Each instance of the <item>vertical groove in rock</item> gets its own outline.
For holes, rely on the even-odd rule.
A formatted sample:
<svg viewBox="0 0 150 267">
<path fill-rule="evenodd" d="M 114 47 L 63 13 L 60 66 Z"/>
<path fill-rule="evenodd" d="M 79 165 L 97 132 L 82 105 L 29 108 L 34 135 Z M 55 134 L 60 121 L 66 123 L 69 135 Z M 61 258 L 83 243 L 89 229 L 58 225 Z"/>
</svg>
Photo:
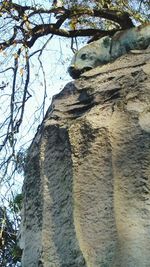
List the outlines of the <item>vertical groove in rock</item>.
<svg viewBox="0 0 150 267">
<path fill-rule="evenodd" d="M 150 261 L 150 123 L 150 49 L 140 54 L 130 54 L 122 57 L 112 63 L 85 73 L 80 79 L 67 85 L 60 94 L 55 96 L 43 122 L 30 147 L 27 160 L 23 192 L 24 196 L 23 215 L 21 230 L 21 246 L 23 250 L 22 267 L 150 267 Z"/>
</svg>

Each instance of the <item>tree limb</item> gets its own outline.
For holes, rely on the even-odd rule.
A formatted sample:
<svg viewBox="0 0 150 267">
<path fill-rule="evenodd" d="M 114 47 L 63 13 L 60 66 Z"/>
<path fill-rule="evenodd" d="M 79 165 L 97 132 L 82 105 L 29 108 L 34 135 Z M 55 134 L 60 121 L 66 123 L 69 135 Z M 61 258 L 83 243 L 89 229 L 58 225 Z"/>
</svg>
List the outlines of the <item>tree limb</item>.
<svg viewBox="0 0 150 267">
<path fill-rule="evenodd" d="M 48 10 L 41 8 L 34 7 L 28 6 L 23 6 L 13 3 L 11 3 L 6 5 L 5 9 L 8 10 L 9 15 L 11 12 L 10 7 L 16 10 L 21 18 L 21 19 L 18 18 L 20 22 L 20 26 L 18 25 L 14 27 L 14 33 L 12 37 L 8 40 L 0 44 L 1 49 L 5 49 L 5 48 L 10 46 L 15 43 L 17 44 L 20 43 L 27 45 L 29 48 L 32 47 L 35 42 L 38 38 L 49 34 L 61 36 L 71 38 L 81 36 L 91 36 L 98 35 L 101 37 L 106 35 L 110 35 L 114 34 L 117 30 L 107 31 L 103 31 L 99 29 L 80 29 L 70 30 L 61 28 L 62 24 L 67 20 L 71 20 L 75 16 L 78 18 L 82 16 L 102 18 L 113 21 L 120 26 L 120 30 L 129 28 L 134 26 L 130 18 L 128 13 L 124 11 L 119 11 L 116 9 L 112 9 L 114 10 L 108 8 L 96 9 L 83 7 L 83 6 L 70 9 L 52 7 L 52 8 Z M 27 10 L 32 11 L 27 16 L 27 20 L 34 15 L 43 13 L 44 14 L 58 14 L 59 18 L 56 23 L 47 24 L 45 23 L 37 25 L 33 27 L 29 28 L 24 27 L 24 23 L 26 26 L 26 19 L 24 19 L 24 15 Z M 16 39 L 18 30 L 21 30 L 23 37 L 22 39 Z"/>
</svg>

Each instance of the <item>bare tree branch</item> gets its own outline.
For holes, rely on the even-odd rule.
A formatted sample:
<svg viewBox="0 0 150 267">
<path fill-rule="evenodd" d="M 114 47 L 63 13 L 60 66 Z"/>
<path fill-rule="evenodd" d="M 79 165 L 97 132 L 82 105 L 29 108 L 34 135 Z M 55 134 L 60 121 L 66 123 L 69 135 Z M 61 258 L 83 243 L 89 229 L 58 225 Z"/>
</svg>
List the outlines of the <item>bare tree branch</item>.
<svg viewBox="0 0 150 267">
<path fill-rule="evenodd" d="M 21 43 L 31 48 L 35 42 L 38 38 L 50 34 L 57 35 L 65 37 L 70 38 L 81 36 L 92 36 L 96 34 L 102 35 L 102 36 L 106 35 L 110 35 L 114 33 L 113 31 L 109 33 L 109 31 L 104 32 L 99 29 L 82 29 L 70 30 L 66 28 L 62 29 L 61 27 L 64 22 L 73 18 L 74 17 L 80 18 L 82 16 L 102 18 L 113 21 L 119 25 L 120 25 L 120 29 L 124 29 L 129 28 L 134 26 L 132 21 L 130 18 L 128 13 L 124 11 L 118 11 L 117 9 L 113 10 L 107 8 L 99 9 L 86 8 L 81 6 L 74 9 L 65 9 L 64 7 L 60 8 L 52 8 L 48 10 L 39 8 L 35 8 L 28 6 L 23 6 L 12 3 L 11 2 L 11 6 L 7 5 L 5 10 L 13 16 L 11 9 L 17 10 L 18 14 L 18 21 L 20 21 L 20 25 L 16 25 L 14 28 L 14 32 L 12 37 L 6 41 L 0 44 L 1 49 L 6 49 L 4 48 L 11 46 L 9 45 L 17 44 Z M 56 23 L 52 23 L 46 24 L 42 19 L 42 24 L 39 24 L 33 27 L 32 23 L 29 19 L 38 14 L 41 16 L 41 14 L 59 14 L 59 17 Z M 16 38 L 19 30 L 22 32 L 23 38 Z M 25 16 L 25 13 L 28 10 L 33 12 Z"/>
</svg>

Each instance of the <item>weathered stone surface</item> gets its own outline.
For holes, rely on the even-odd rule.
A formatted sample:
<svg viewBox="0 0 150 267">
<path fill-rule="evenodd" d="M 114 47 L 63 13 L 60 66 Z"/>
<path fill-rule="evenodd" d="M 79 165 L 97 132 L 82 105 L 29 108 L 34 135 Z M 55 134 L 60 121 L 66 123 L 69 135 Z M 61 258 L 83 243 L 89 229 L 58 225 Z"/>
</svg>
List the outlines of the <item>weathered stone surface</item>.
<svg viewBox="0 0 150 267">
<path fill-rule="evenodd" d="M 135 52 L 124 56 L 112 63 L 85 73 L 79 80 L 66 86 L 61 93 L 55 96 L 43 122 L 34 139 L 29 151 L 26 168 L 26 175 L 24 183 L 24 201 L 21 245 L 24 251 L 22 261 L 24 267 L 135 267 L 150 267 L 150 261 L 150 50 L 146 50 L 139 53 Z"/>
</svg>

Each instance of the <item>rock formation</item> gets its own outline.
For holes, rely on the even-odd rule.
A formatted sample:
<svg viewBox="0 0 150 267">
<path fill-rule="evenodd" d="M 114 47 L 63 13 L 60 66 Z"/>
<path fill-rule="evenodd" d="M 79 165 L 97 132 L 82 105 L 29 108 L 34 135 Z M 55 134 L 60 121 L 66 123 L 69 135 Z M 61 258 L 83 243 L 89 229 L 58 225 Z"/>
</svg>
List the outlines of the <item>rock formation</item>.
<svg viewBox="0 0 150 267">
<path fill-rule="evenodd" d="M 80 79 L 66 85 L 60 94 L 55 96 L 43 122 L 39 128 L 28 153 L 23 190 L 24 197 L 23 214 L 21 230 L 21 246 L 23 250 L 22 267 L 150 267 L 150 261 L 150 49 L 142 51 L 135 51 L 122 57 L 111 63 L 84 73 Z"/>
</svg>

